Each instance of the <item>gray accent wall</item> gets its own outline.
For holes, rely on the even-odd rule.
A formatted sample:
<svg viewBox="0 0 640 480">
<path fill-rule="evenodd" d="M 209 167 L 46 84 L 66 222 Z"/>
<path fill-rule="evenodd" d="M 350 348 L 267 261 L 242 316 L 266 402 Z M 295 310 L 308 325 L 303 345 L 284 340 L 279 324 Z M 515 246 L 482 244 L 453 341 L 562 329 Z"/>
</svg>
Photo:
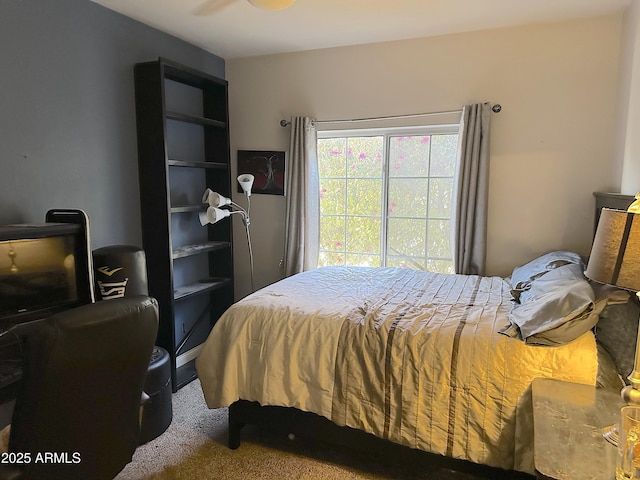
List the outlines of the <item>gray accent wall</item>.
<svg viewBox="0 0 640 480">
<path fill-rule="evenodd" d="M 133 69 L 135 63 L 154 60 L 161 56 L 199 70 L 224 78 L 225 64 L 222 58 L 86 0 L 0 0 L 0 224 L 44 222 L 45 212 L 52 208 L 78 208 L 86 211 L 90 219 L 92 249 L 115 244 L 141 245 L 141 217 L 139 198 Z"/>
</svg>

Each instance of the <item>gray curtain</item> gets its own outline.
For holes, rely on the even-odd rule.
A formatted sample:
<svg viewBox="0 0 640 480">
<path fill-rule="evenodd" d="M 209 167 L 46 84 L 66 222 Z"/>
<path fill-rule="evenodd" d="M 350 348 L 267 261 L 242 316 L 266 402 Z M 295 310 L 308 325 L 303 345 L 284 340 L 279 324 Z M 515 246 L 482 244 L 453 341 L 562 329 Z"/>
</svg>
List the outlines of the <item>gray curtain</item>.
<svg viewBox="0 0 640 480">
<path fill-rule="evenodd" d="M 285 230 L 285 275 L 288 276 L 317 267 L 319 248 L 319 183 L 317 153 L 317 135 L 313 119 L 306 117 L 293 117 L 291 121 L 291 136 L 288 161 L 285 167 L 286 177 L 286 207 Z"/>
<path fill-rule="evenodd" d="M 464 105 L 460 127 L 459 144 L 459 161 L 457 166 L 454 187 L 453 230 L 454 269 L 455 273 L 485 275 L 489 170 L 489 148 L 491 105 L 488 103 Z"/>
</svg>

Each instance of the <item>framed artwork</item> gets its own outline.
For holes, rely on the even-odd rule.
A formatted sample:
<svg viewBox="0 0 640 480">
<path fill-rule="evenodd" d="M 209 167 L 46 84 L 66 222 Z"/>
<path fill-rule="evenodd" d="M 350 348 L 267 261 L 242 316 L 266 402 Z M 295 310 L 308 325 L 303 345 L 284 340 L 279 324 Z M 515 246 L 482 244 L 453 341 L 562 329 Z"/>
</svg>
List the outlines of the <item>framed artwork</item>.
<svg viewBox="0 0 640 480">
<path fill-rule="evenodd" d="M 252 193 L 263 194 L 284 195 L 285 151 L 268 151 L 238 150 L 238 175 L 247 173 L 254 175 L 254 181 L 252 189 Z M 242 188 L 238 185 L 238 192 L 242 193 Z"/>
</svg>

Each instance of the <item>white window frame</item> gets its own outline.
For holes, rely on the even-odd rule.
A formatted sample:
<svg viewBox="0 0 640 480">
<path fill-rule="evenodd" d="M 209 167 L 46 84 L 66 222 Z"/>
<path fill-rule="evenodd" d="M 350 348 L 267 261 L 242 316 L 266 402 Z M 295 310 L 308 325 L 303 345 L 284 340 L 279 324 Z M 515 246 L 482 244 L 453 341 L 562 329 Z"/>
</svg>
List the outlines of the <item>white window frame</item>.
<svg viewBox="0 0 640 480">
<path fill-rule="evenodd" d="M 321 130 L 319 125 L 317 125 L 317 136 L 318 140 L 322 139 L 377 136 L 383 136 L 383 158 L 382 199 L 382 207 L 381 222 L 382 226 L 380 250 L 381 265 L 386 265 L 387 261 L 388 211 L 389 167 L 389 158 L 390 138 L 398 136 L 435 135 L 460 135 L 460 126 L 457 122 L 438 125 L 407 126 L 397 127 L 355 128 L 343 129 L 331 129 Z M 452 258 L 446 260 L 453 260 L 453 252 L 451 252 Z"/>
</svg>

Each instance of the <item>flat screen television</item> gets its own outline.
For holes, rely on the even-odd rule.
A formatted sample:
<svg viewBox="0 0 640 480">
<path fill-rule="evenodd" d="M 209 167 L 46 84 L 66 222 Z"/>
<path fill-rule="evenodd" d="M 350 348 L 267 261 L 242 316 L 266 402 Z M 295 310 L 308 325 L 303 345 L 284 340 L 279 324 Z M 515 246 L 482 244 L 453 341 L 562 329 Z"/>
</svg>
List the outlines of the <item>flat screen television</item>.
<svg viewBox="0 0 640 480">
<path fill-rule="evenodd" d="M 5 329 L 16 324 L 44 318 L 54 313 L 92 302 L 93 296 L 91 265 L 88 249 L 86 224 L 48 222 L 41 224 L 25 224 L 0 226 L 0 328 Z"/>
</svg>

